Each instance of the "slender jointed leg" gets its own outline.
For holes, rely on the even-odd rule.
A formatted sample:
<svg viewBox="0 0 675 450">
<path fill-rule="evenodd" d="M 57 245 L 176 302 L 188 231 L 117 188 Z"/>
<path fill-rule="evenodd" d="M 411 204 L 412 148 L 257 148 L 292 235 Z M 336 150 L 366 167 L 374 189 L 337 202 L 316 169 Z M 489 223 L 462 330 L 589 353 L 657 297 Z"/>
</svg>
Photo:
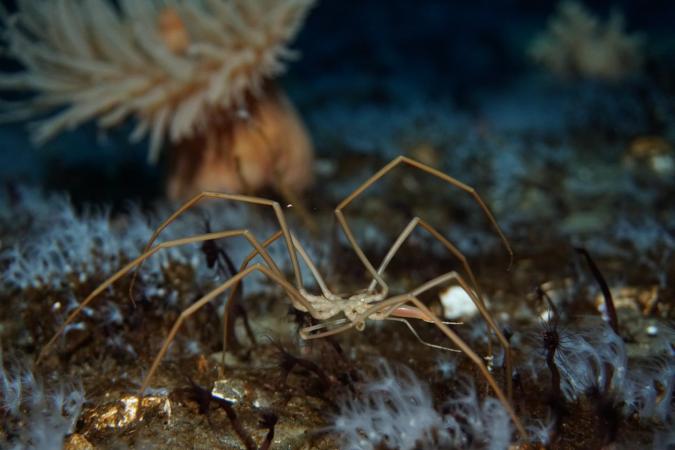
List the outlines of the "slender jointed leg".
<svg viewBox="0 0 675 450">
<path fill-rule="evenodd" d="M 309 256 L 307 252 L 298 239 L 293 235 L 291 235 L 294 246 L 314 277 L 324 296 L 328 299 L 335 297 L 327 286 L 323 278 Z M 229 337 L 229 329 L 230 325 L 228 317 L 231 312 L 229 309 L 239 288 L 240 282 L 236 282 L 232 287 L 226 305 L 224 320 L 223 351 L 223 363 L 225 355 L 228 346 L 227 345 Z M 262 248 L 266 248 L 282 236 L 282 232 L 280 229 L 261 244 Z M 243 271 L 248 265 L 258 254 L 258 250 L 253 250 L 243 261 L 240 267 L 239 272 Z"/>
<path fill-rule="evenodd" d="M 457 347 L 462 352 L 476 365 L 484 378 L 490 386 L 502 405 L 509 414 L 521 437 L 526 438 L 527 435 L 521 421 L 517 416 L 511 404 L 508 396 L 503 392 L 490 372 L 485 365 L 481 357 L 474 352 L 458 335 L 448 327 L 422 302 L 417 297 L 414 293 L 397 296 L 382 302 L 374 306 L 365 312 L 359 319 L 364 320 L 372 315 L 387 314 L 391 314 L 395 309 L 408 303 L 412 303 L 420 312 L 426 321 L 434 323 Z M 423 291 L 425 287 L 429 289 L 435 286 L 456 278 L 457 274 L 453 272 L 439 276 L 417 289 Z"/>
<path fill-rule="evenodd" d="M 226 353 L 229 341 L 235 341 L 234 334 L 234 320 L 236 320 L 236 312 L 237 304 L 242 298 L 241 291 L 239 288 L 242 280 L 238 280 L 231 288 L 227 299 L 225 305 L 223 316 L 223 335 L 222 362 L 223 366 L 225 365 Z M 265 249 L 282 236 L 282 232 L 280 229 L 260 245 Z M 254 257 L 260 253 L 253 251 L 244 260 L 236 273 L 242 272 Z"/>
<path fill-rule="evenodd" d="M 434 176 L 471 195 L 481 208 L 496 231 L 506 249 L 510 257 L 509 269 L 513 259 L 513 252 L 509 243 L 488 207 L 477 193 L 475 189 L 429 166 L 404 156 L 399 156 L 386 165 L 357 188 L 336 207 L 335 212 L 336 217 L 347 238 L 358 257 L 376 282 L 382 289 L 382 298 L 386 297 L 388 289 L 387 285 L 375 269 L 372 264 L 358 244 L 344 216 L 343 211 L 353 200 L 394 168 L 401 164 L 405 164 Z"/>
<path fill-rule="evenodd" d="M 453 244 L 431 225 L 419 217 L 414 217 L 399 235 L 381 263 L 377 271 L 380 276 L 383 276 L 385 270 L 402 245 L 418 226 L 425 230 L 430 234 L 438 241 L 454 256 L 459 259 L 471 282 L 472 286 L 475 291 L 477 299 L 485 306 L 480 287 L 465 255 Z M 373 292 L 376 286 L 376 281 L 373 278 L 367 292 Z M 488 338 L 488 354 L 493 355 L 492 342 Z"/>
<path fill-rule="evenodd" d="M 504 352 L 504 364 L 506 388 L 509 401 L 512 399 L 512 353 L 510 343 L 503 334 L 495 320 L 493 315 L 489 312 L 484 303 L 476 293 L 472 291 L 470 287 L 463 278 L 455 272 L 450 272 L 433 279 L 412 291 L 410 294 L 416 297 L 422 293 L 452 279 L 456 280 L 459 284 L 469 296 L 481 315 L 487 323 L 489 329 L 494 332 Z"/>
<path fill-rule="evenodd" d="M 187 238 L 178 239 L 161 243 L 150 249 L 135 259 L 128 263 L 99 286 L 82 301 L 74 311 L 70 314 L 51 339 L 46 344 L 38 355 L 37 362 L 39 363 L 66 328 L 71 323 L 78 317 L 82 310 L 86 307 L 106 289 L 133 269 L 137 267 L 144 261 L 162 249 L 180 246 L 188 244 L 238 236 L 243 237 L 251 244 L 262 257 L 268 266 L 270 271 L 274 272 L 277 277 L 281 278 L 279 271 L 269 254 L 260 244 L 255 238 L 249 230 L 234 230 L 203 234 Z M 303 298 L 295 288 L 290 294 L 292 299 L 312 313 L 314 310 L 312 305 Z"/>
<path fill-rule="evenodd" d="M 279 230 L 263 242 L 261 245 L 264 248 L 266 248 L 282 236 L 282 232 L 283 231 Z M 241 264 L 238 273 L 245 269 L 248 265 L 259 253 L 256 251 L 252 251 L 243 261 Z M 230 302 L 236 294 L 239 286 L 242 282 L 238 282 L 233 285 L 229 295 L 227 303 L 229 304 Z"/>
<path fill-rule="evenodd" d="M 278 202 L 267 199 L 256 197 L 243 195 L 208 192 L 203 192 L 198 194 L 184 204 L 159 226 L 153 233 L 145 247 L 143 253 L 147 252 L 151 247 L 162 231 L 184 213 L 198 204 L 205 199 L 213 199 L 226 200 L 251 204 L 256 205 L 268 206 L 272 208 L 280 225 L 281 231 L 285 239 L 294 273 L 296 288 L 300 289 L 303 284 L 297 260 L 297 256 L 293 248 L 290 231 L 284 214 L 282 209 Z M 140 264 L 134 272 L 129 290 L 130 297 L 133 302 L 133 290 L 137 276 L 140 269 Z M 276 270 L 280 274 L 276 266 L 271 266 L 272 270 Z"/>
<path fill-rule="evenodd" d="M 481 290 L 473 271 L 470 266 L 464 254 L 454 245 L 432 226 L 422 219 L 418 217 L 414 217 L 399 235 L 379 266 L 377 273 L 382 277 L 387 267 L 400 248 L 407 239 L 418 226 L 427 231 L 461 262 L 471 282 L 473 288 L 479 301 L 485 306 L 485 303 L 482 297 Z M 376 286 L 376 280 L 373 279 L 368 289 L 369 294 L 373 292 Z M 491 340 L 488 340 L 488 354 L 492 355 L 492 345 Z"/>
<path fill-rule="evenodd" d="M 379 303 L 365 312 L 359 319 L 364 320 L 367 318 L 372 318 L 382 320 L 394 316 L 414 317 L 409 311 L 396 310 L 406 302 L 407 295 L 417 297 L 423 293 L 438 286 L 455 280 L 467 293 L 492 331 L 496 334 L 504 351 L 505 370 L 506 374 L 505 378 L 506 390 L 510 401 L 512 397 L 512 360 L 510 343 L 503 335 L 499 329 L 494 318 L 461 275 L 454 271 L 452 271 L 434 278 L 411 291 L 410 293 L 397 296 Z M 428 322 L 436 321 L 419 314 L 417 317 Z"/>
<path fill-rule="evenodd" d="M 418 217 L 414 217 L 408 224 L 400 234 L 386 255 L 378 269 L 378 274 L 382 276 L 387 267 L 398 251 L 407 239 L 418 226 L 427 231 L 447 249 L 451 253 L 460 261 L 469 278 L 478 297 L 482 300 L 481 290 L 473 271 L 468 263 L 467 259 L 463 253 L 437 230 L 426 221 Z M 372 280 L 367 292 L 373 292 L 376 286 L 376 280 Z"/>
<path fill-rule="evenodd" d="M 307 340 L 318 339 L 335 335 L 356 327 L 361 330 L 364 328 L 359 325 L 344 318 L 328 321 L 327 321 L 314 325 L 306 327 L 300 330 L 300 334 L 301 338 Z M 318 331 L 327 329 L 327 331 L 316 332 Z"/>
<path fill-rule="evenodd" d="M 240 272 L 207 294 L 196 301 L 182 312 L 172 327 L 169 333 L 165 339 L 160 350 L 157 354 L 140 388 L 139 397 L 142 397 L 149 384 L 152 377 L 153 376 L 185 319 L 191 316 L 205 305 L 220 295 L 235 284 L 240 282 L 243 278 L 256 271 L 262 273 L 281 286 L 291 297 L 298 298 L 302 298 L 297 289 L 280 275 L 266 266 L 259 263 L 256 263 Z M 311 305 L 307 304 L 308 309 L 311 310 Z"/>
<path fill-rule="evenodd" d="M 389 317 L 384 320 L 399 322 L 405 324 L 407 327 L 420 343 L 429 347 L 441 350 L 453 352 L 462 352 L 459 350 L 450 348 L 439 345 L 433 344 L 423 340 L 419 335 L 412 325 L 407 319 L 396 317 Z M 448 325 L 448 322 L 443 322 L 444 324 Z"/>
</svg>

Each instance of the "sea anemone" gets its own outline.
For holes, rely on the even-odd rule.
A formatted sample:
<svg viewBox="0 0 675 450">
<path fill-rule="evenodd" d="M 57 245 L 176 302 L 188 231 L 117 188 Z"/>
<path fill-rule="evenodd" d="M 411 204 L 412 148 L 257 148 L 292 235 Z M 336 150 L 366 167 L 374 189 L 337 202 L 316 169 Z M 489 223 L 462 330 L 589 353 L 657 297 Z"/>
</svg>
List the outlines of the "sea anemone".
<svg viewBox="0 0 675 450">
<path fill-rule="evenodd" d="M 297 56 L 286 46 L 297 33 L 315 0 L 151 0 L 17 0 L 17 11 L 11 14 L 0 8 L 3 52 L 23 65 L 22 71 L 0 74 L 0 89 L 35 92 L 31 98 L 7 105 L 1 119 L 8 121 L 43 116 L 35 125 L 33 138 L 39 145 L 59 133 L 93 119 L 103 128 L 111 128 L 133 116 L 137 123 L 130 137 L 133 142 L 149 136 L 149 162 L 157 162 L 163 143 L 170 143 L 172 169 L 168 184 L 170 197 L 184 197 L 200 190 L 255 191 L 271 186 L 298 191 L 310 184 L 313 150 L 305 128 L 287 98 L 271 80 L 285 71 L 287 62 Z"/>
</svg>

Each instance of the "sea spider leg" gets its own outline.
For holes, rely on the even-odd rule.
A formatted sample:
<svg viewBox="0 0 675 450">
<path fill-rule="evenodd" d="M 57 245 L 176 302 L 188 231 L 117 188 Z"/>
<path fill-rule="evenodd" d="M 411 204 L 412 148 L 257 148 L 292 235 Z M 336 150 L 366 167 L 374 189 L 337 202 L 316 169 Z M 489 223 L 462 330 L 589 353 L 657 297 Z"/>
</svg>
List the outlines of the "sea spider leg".
<svg viewBox="0 0 675 450">
<path fill-rule="evenodd" d="M 412 297 L 417 297 L 421 294 L 433 288 L 452 280 L 456 281 L 468 294 L 479 311 L 492 319 L 491 314 L 486 310 L 470 287 L 459 273 L 452 271 L 434 278 L 408 293 L 396 296 L 375 304 L 363 313 L 353 319 L 350 323 L 319 333 L 314 333 L 314 331 L 325 328 L 322 324 L 300 330 L 302 339 L 316 339 L 333 335 L 343 332 L 353 327 L 362 330 L 367 319 L 378 320 L 384 320 L 392 316 L 397 316 L 407 318 L 417 318 L 428 322 L 439 323 L 447 328 L 442 321 L 434 316 L 426 316 L 427 307 L 423 310 L 410 308 L 400 309 Z M 508 399 L 512 399 L 512 382 L 511 378 L 512 368 L 511 359 L 505 356 L 506 383 Z M 505 355 L 510 355 L 510 345 L 507 340 L 504 350 Z M 465 351 L 462 347 L 458 345 L 460 350 Z"/>
<path fill-rule="evenodd" d="M 329 299 L 335 297 L 328 288 L 323 278 L 305 249 L 296 237 L 292 235 L 293 244 L 296 249 L 314 277 L 324 296 Z M 237 282 L 230 291 L 226 305 L 228 305 L 225 310 L 224 317 L 223 354 L 223 363 L 225 353 L 227 349 L 229 323 L 228 322 L 229 312 L 228 310 L 237 292 L 240 282 Z M 280 229 L 262 243 L 262 247 L 266 248 L 282 236 L 282 232 Z M 239 270 L 240 272 L 245 269 L 248 265 L 258 254 L 258 250 L 253 250 L 243 261 Z"/>
<path fill-rule="evenodd" d="M 412 233 L 417 226 L 419 226 L 428 232 L 446 248 L 451 253 L 460 261 L 469 277 L 472 287 L 467 286 L 462 278 L 460 283 L 464 289 L 471 297 L 490 330 L 495 333 L 500 344 L 504 351 L 504 356 L 507 384 L 511 384 L 511 379 L 510 370 L 512 366 L 512 355 L 509 341 L 506 339 L 493 317 L 489 312 L 482 297 L 481 291 L 476 278 L 464 254 L 431 225 L 419 217 L 416 217 L 411 220 L 398 237 L 386 255 L 378 269 L 378 274 L 382 276 L 388 265 L 405 241 Z M 376 280 L 372 280 L 367 292 L 372 292 L 376 285 Z M 492 342 L 488 338 L 488 354 L 493 355 Z M 511 394 L 511 386 L 508 386 L 509 398 Z"/>
<path fill-rule="evenodd" d="M 381 320 L 388 319 L 390 315 L 395 314 L 396 310 L 407 303 L 412 303 L 419 313 L 419 317 L 426 321 L 433 323 L 477 366 L 483 377 L 494 391 L 502 405 L 509 414 L 522 438 L 527 436 L 524 427 L 510 404 L 510 396 L 505 395 L 490 372 L 486 367 L 480 356 L 473 351 L 460 337 L 449 328 L 418 299 L 416 295 L 425 291 L 454 279 L 468 287 L 456 272 L 449 272 L 431 280 L 410 293 L 399 295 L 379 303 L 370 308 L 359 316 L 353 321 L 320 333 L 314 333 L 314 331 L 345 322 L 345 318 L 335 321 L 327 322 L 303 329 L 300 333 L 304 339 L 315 339 L 335 335 L 355 327 L 359 328 L 358 324 L 374 316 Z"/>
<path fill-rule="evenodd" d="M 304 247 L 296 237 L 292 235 L 293 244 L 303 260 L 308 267 L 324 296 L 329 299 L 335 296 L 334 295 L 327 286 L 323 278 L 308 254 Z M 243 261 L 240 267 L 240 271 L 246 268 L 247 266 L 258 254 L 257 250 L 253 250 Z M 281 231 L 277 231 L 261 245 L 264 249 L 281 237 Z M 233 288 L 230 294 L 229 298 L 233 297 L 239 284 L 238 282 Z"/>
<path fill-rule="evenodd" d="M 431 279 L 409 293 L 396 296 L 375 305 L 354 319 L 354 324 L 372 318 L 381 320 L 387 318 L 391 315 L 397 315 L 397 309 L 407 303 L 412 302 L 419 313 L 418 318 L 433 323 L 464 353 L 477 365 L 481 373 L 500 400 L 502 404 L 508 411 L 522 436 L 526 436 L 525 431 L 510 404 L 512 396 L 512 385 L 510 376 L 506 376 L 507 396 L 501 390 L 480 357 L 455 333 L 449 328 L 418 299 L 419 294 L 452 280 L 456 281 L 470 296 L 476 306 L 480 309 L 477 299 L 464 279 L 457 272 L 452 271 Z M 510 361 L 507 370 L 507 374 L 511 374 Z M 411 317 L 406 310 L 405 316 Z"/>
<path fill-rule="evenodd" d="M 325 298 L 330 299 L 335 298 L 335 295 L 331 292 L 323 278 L 304 247 L 296 237 L 296 236 L 292 234 L 293 243 L 296 249 L 300 254 L 303 260 L 309 269 L 318 285 L 322 293 Z"/>
<path fill-rule="evenodd" d="M 164 341 L 160 350 L 157 354 L 147 374 L 144 379 L 139 392 L 139 397 L 142 397 L 159 365 L 183 322 L 197 311 L 236 283 L 240 282 L 243 278 L 256 271 L 262 273 L 281 286 L 288 294 L 297 299 L 302 298 L 305 308 L 311 313 L 313 309 L 310 304 L 306 301 L 295 287 L 276 272 L 259 263 L 255 263 L 237 274 L 196 301 L 181 312 Z M 255 248 L 259 251 L 263 249 L 258 246 Z"/>
<path fill-rule="evenodd" d="M 356 323 L 344 318 L 327 321 L 301 329 L 299 333 L 302 339 L 307 340 L 318 339 L 338 334 L 350 329 L 356 327 Z M 313 333 L 318 330 L 328 329 L 330 330 L 319 333 Z"/>
<path fill-rule="evenodd" d="M 475 276 L 464 254 L 433 227 L 425 221 L 418 217 L 414 217 L 399 235 L 387 253 L 380 265 L 377 272 L 381 277 L 393 258 L 405 241 L 412 233 L 417 226 L 419 226 L 426 230 L 435 238 L 445 246 L 462 264 L 470 279 L 479 300 L 484 304 L 479 286 Z M 367 292 L 372 293 L 376 286 L 376 280 L 373 278 Z M 488 340 L 488 353 L 492 355 L 492 349 L 491 342 Z"/>
<path fill-rule="evenodd" d="M 266 264 L 270 266 L 270 270 L 275 272 L 276 276 L 280 277 L 278 268 L 268 253 L 260 244 L 249 230 L 244 229 L 242 230 L 232 230 L 205 234 L 163 242 L 145 252 L 127 264 L 100 285 L 81 302 L 78 306 L 67 318 L 54 335 L 43 348 L 39 354 L 36 363 L 40 362 L 58 338 L 69 324 L 73 322 L 83 309 L 89 305 L 98 295 L 134 268 L 137 267 L 144 261 L 162 249 L 211 240 L 240 236 L 245 238 L 256 250 L 263 258 Z M 312 305 L 299 294 L 297 289 L 289 293 L 296 302 L 311 313 L 314 312 Z"/>
<path fill-rule="evenodd" d="M 233 312 L 235 299 L 239 291 L 239 287 L 241 284 L 241 279 L 231 287 L 225 306 L 223 316 L 223 335 L 222 358 L 222 364 L 225 365 L 225 358 L 229 340 L 229 333 L 233 332 L 230 327 L 230 317 Z M 270 245 L 282 236 L 282 232 L 280 229 L 263 242 L 261 246 L 266 249 Z M 253 258 L 259 254 L 257 251 L 252 251 L 242 262 L 237 273 L 242 272 L 248 265 Z"/>
<path fill-rule="evenodd" d="M 357 188 L 338 205 L 335 210 L 336 217 L 347 239 L 355 252 L 365 267 L 382 289 L 382 298 L 386 297 L 388 290 L 388 286 L 377 272 L 368 258 L 358 244 L 345 218 L 342 210 L 348 206 L 353 200 L 394 168 L 403 163 L 434 176 L 450 184 L 471 195 L 481 208 L 496 231 L 507 251 L 510 257 L 509 270 L 513 260 L 513 252 L 508 240 L 501 230 L 490 210 L 472 186 L 467 185 L 452 177 L 424 164 L 404 156 L 398 156 L 363 183 Z"/>
<path fill-rule="evenodd" d="M 496 323 L 493 316 L 487 309 L 484 304 L 477 295 L 465 281 L 462 276 L 453 271 L 435 278 L 421 285 L 421 286 L 410 292 L 410 295 L 417 297 L 422 293 L 439 285 L 450 279 L 456 280 L 463 289 L 469 296 L 490 328 L 496 333 L 504 352 L 504 359 L 505 379 L 507 390 L 508 399 L 512 400 L 512 362 L 511 347 L 509 341 L 504 337 Z M 448 276 L 448 278 L 443 277 Z"/>
<path fill-rule="evenodd" d="M 281 237 L 283 233 L 280 229 L 261 244 L 262 248 L 266 248 Z M 251 261 L 255 257 L 260 253 L 254 250 L 244 259 L 240 266 L 239 271 L 240 272 L 246 268 Z M 228 297 L 227 304 L 229 304 L 236 294 L 239 286 L 242 282 L 237 282 L 232 288 Z"/>
<path fill-rule="evenodd" d="M 378 273 L 381 277 L 393 258 L 405 241 L 412 233 L 417 226 L 421 227 L 427 231 L 435 238 L 451 253 L 460 261 L 470 279 L 471 283 L 477 294 L 482 299 L 481 290 L 474 274 L 464 254 L 431 225 L 420 217 L 414 217 L 408 224 L 400 234 L 386 255 L 378 269 Z M 367 292 L 373 292 L 376 286 L 376 280 L 372 280 Z"/>
<path fill-rule="evenodd" d="M 281 230 L 286 242 L 294 273 L 296 288 L 301 289 L 303 285 L 296 254 L 293 247 L 289 229 L 283 211 L 278 202 L 272 200 L 256 197 L 243 195 L 208 192 L 201 192 L 185 203 L 159 226 L 153 233 L 145 247 L 143 252 L 147 252 L 150 248 L 161 232 L 181 215 L 191 208 L 197 205 L 201 200 L 209 198 L 213 199 L 230 200 L 250 204 L 268 206 L 272 208 L 280 225 Z M 130 285 L 129 292 L 130 297 L 133 302 L 133 290 L 140 268 L 140 264 L 134 271 Z"/>
<path fill-rule="evenodd" d="M 454 332 L 448 327 L 422 302 L 411 291 L 411 293 L 398 296 L 374 306 L 364 313 L 363 316 L 370 315 L 389 308 L 391 312 L 391 306 L 400 306 L 406 303 L 413 303 L 424 317 L 426 321 L 433 322 L 477 367 L 483 377 L 488 383 L 504 408 L 508 413 L 522 438 L 527 438 L 527 434 L 520 420 L 517 416 L 510 402 L 510 396 L 505 395 L 488 369 L 483 362 L 481 357 L 477 354 Z M 448 281 L 454 278 L 458 280 L 458 276 L 454 271 L 440 276 L 421 286 L 416 290 L 420 290 L 424 287 L 430 288 Z"/>
<path fill-rule="evenodd" d="M 435 344 L 430 343 L 422 339 L 412 325 L 408 320 L 404 318 L 394 317 L 388 317 L 383 320 L 399 322 L 405 324 L 407 327 L 420 343 L 429 347 L 441 350 L 453 352 L 461 352 L 461 350 L 454 349 Z M 452 324 L 454 323 L 445 322 L 444 320 L 444 324 Z"/>
</svg>

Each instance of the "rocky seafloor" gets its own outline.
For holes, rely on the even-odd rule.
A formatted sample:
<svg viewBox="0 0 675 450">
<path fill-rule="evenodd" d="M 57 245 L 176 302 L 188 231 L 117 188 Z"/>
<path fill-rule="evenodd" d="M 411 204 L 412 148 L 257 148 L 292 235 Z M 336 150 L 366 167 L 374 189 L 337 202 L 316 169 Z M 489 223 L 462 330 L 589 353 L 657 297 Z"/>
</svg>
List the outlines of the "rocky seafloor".
<svg viewBox="0 0 675 450">
<path fill-rule="evenodd" d="M 672 448 L 675 375 L 675 209 L 675 91 L 671 30 L 667 8 L 651 17 L 640 2 L 627 2 L 629 23 L 651 26 L 643 71 L 630 79 L 611 82 L 546 75 L 525 60 L 526 38 L 545 25 L 546 10 L 532 2 L 517 15 L 506 2 L 487 14 L 482 1 L 459 11 L 451 3 L 428 1 L 422 9 L 400 2 L 383 12 L 380 2 L 365 1 L 349 14 L 340 10 L 346 2 L 323 2 L 311 16 L 298 44 L 305 56 L 282 82 L 306 120 L 317 150 L 315 185 L 294 204 L 272 192 L 263 194 L 281 202 L 291 227 L 334 292 L 346 295 L 368 288 L 371 279 L 337 224 L 333 211 L 340 201 L 393 158 L 402 154 L 436 168 L 477 189 L 514 249 L 513 261 L 476 201 L 470 195 L 412 167 L 399 166 L 344 210 L 363 252 L 377 266 L 413 216 L 423 218 L 466 256 L 491 315 L 513 350 L 513 373 L 506 374 L 504 352 L 485 321 L 447 284 L 420 296 L 433 313 L 460 324 L 448 325 L 482 358 L 500 388 L 513 384 L 512 406 L 527 435 L 522 437 L 478 368 L 466 355 L 423 344 L 457 348 L 433 323 L 410 319 L 418 337 L 403 322 L 368 319 L 363 331 L 352 329 L 325 339 L 303 340 L 299 329 L 319 323 L 295 308 L 282 288 L 259 274 L 245 278 L 234 311 L 234 333 L 223 356 L 223 317 L 227 292 L 202 308 L 184 322 L 141 398 L 137 396 L 153 361 L 181 312 L 231 277 L 224 254 L 238 267 L 252 248 L 243 238 L 220 239 L 206 252 L 200 243 L 165 249 L 145 261 L 132 291 L 130 273 L 105 289 L 73 318 L 37 365 L 39 352 L 92 291 L 140 253 L 155 228 L 178 207 L 161 199 L 163 166 L 147 168 L 144 145 L 128 145 L 124 128 L 104 136 L 87 127 L 55 139 L 37 153 L 19 126 L 0 126 L 0 357 L 0 448 L 164 448 L 285 449 L 508 448 L 597 449 Z M 407 292 L 451 270 L 470 278 L 460 259 L 424 230 L 418 228 L 400 249 L 383 275 L 393 294 Z M 268 238 L 279 226 L 271 211 L 211 201 L 181 217 L 161 234 L 159 242 L 221 230 L 249 228 L 260 241 Z M 290 283 L 295 282 L 287 252 L 280 242 L 270 246 L 270 254 Z M 311 293 L 319 292 L 306 266 L 302 274 Z M 459 302 L 464 312 L 451 315 L 449 301 Z"/>
<path fill-rule="evenodd" d="M 22 188 L 5 191 L 2 224 L 4 280 L 1 332 L 4 363 L 2 437 L 6 445 L 35 444 L 44 436 L 61 433 L 68 448 L 163 446 L 167 448 L 259 448 L 273 429 L 272 448 L 396 448 L 406 435 L 421 448 L 479 448 L 512 442 L 525 448 L 598 448 L 610 444 L 626 448 L 670 440 L 673 379 L 673 239 L 666 209 L 663 217 L 641 214 L 635 199 L 644 194 L 656 205 L 672 196 L 672 185 L 646 164 L 627 168 L 625 160 L 584 162 L 590 174 L 604 173 L 603 179 L 584 182 L 575 165 L 575 143 L 560 149 L 558 166 L 533 169 L 529 152 L 522 150 L 522 174 L 507 188 L 499 185 L 498 170 L 485 168 L 482 157 L 461 156 L 467 168 L 474 167 L 471 182 L 491 206 L 515 253 L 513 264 L 479 207 L 470 196 L 412 168 L 401 166 L 346 209 L 346 216 L 369 259 L 379 262 L 407 222 L 415 216 L 426 219 L 465 253 L 493 315 L 510 341 L 514 356 L 513 405 L 530 436 L 519 440 L 508 417 L 471 361 L 459 353 L 426 347 L 401 322 L 368 321 L 363 332 L 353 329 L 326 339 L 303 341 L 297 331 L 311 322 L 307 314 L 295 311 L 281 288 L 259 276 L 245 278 L 240 304 L 249 320 L 255 344 L 248 336 L 242 319 L 236 320 L 236 337 L 222 366 L 222 295 L 188 319 L 178 334 L 138 407 L 138 389 L 168 331 L 183 309 L 230 277 L 216 266 L 209 267 L 203 248 L 195 244 L 163 251 L 143 265 L 131 302 L 128 276 L 104 291 L 72 321 L 38 367 L 32 364 L 37 353 L 81 300 L 141 249 L 153 226 L 172 209 L 112 211 L 75 208 L 67 198 Z M 335 224 L 331 210 L 340 199 L 386 162 L 385 158 L 356 154 L 338 159 L 321 158 L 316 190 L 306 200 L 310 224 L 286 208 L 290 223 L 335 292 L 346 293 L 365 288 L 370 279 Z M 393 293 L 407 292 L 437 275 L 454 270 L 467 276 L 459 260 L 421 229 L 399 251 L 384 275 Z M 249 227 L 262 241 L 277 228 L 276 219 L 265 211 L 212 204 L 188 215 L 166 230 L 164 240 L 213 230 Z M 504 386 L 503 353 L 480 317 L 468 313 L 454 329 L 479 355 L 488 356 L 488 339 L 493 346 L 492 375 Z M 438 345 L 454 347 L 432 323 L 413 321 L 422 340 Z M 238 264 L 250 250 L 245 240 L 219 240 L 216 245 Z M 439 166 L 440 155 L 430 146 L 411 149 L 409 155 Z M 601 287 L 606 280 L 616 312 L 618 335 L 613 329 Z M 282 244 L 270 250 L 290 280 L 291 267 Z M 421 296 L 434 312 L 443 313 L 438 289 Z M 556 336 L 554 366 L 549 366 L 551 336 Z M 595 274 L 580 249 L 587 251 L 601 275 Z"/>
</svg>

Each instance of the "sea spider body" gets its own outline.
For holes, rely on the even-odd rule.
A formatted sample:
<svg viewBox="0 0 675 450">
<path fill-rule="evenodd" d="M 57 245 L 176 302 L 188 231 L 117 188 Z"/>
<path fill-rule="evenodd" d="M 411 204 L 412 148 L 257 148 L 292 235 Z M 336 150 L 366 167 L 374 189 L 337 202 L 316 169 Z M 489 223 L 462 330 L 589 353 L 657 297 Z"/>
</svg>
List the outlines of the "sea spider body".
<svg viewBox="0 0 675 450">
<path fill-rule="evenodd" d="M 382 295 L 378 294 L 373 295 L 366 292 L 358 293 L 345 298 L 332 294 L 328 296 L 311 294 L 301 289 L 300 292 L 307 301 L 311 303 L 315 310 L 314 319 L 327 320 L 343 312 L 345 316 L 350 322 L 354 322 L 361 315 L 375 302 L 383 300 Z M 297 304 L 293 307 L 302 311 L 307 312 L 302 305 Z"/>
<path fill-rule="evenodd" d="M 302 339 L 315 339 L 335 335 L 353 328 L 364 330 L 366 320 L 390 320 L 404 323 L 420 342 L 431 348 L 463 352 L 475 365 L 509 414 L 522 437 L 526 437 L 526 433 L 510 402 L 512 391 L 512 369 L 510 345 L 483 301 L 479 286 L 471 268 L 462 252 L 424 219 L 415 216 L 402 231 L 376 269 L 359 245 L 342 211 L 358 196 L 397 166 L 406 165 L 438 178 L 473 197 L 494 228 L 512 259 L 513 254 L 510 245 L 487 206 L 473 188 L 427 165 L 400 155 L 386 165 L 358 187 L 335 208 L 335 216 L 350 246 L 372 279 L 368 288 L 347 296 L 336 295 L 331 292 L 301 243 L 291 234 L 282 208 L 277 202 L 259 197 L 211 192 L 204 192 L 192 198 L 161 224 L 153 234 L 142 255 L 127 264 L 98 287 L 71 313 L 52 339 L 46 344 L 38 357 L 39 362 L 66 329 L 92 301 L 130 271 L 135 270 L 131 285 L 131 292 L 139 269 L 144 261 L 163 249 L 185 245 L 236 237 L 246 239 L 253 250 L 243 261 L 238 272 L 187 307 L 179 316 L 170 330 L 143 381 L 139 396 L 143 394 L 184 322 L 205 305 L 229 291 L 228 307 L 224 313 L 223 358 L 227 349 L 227 330 L 230 306 L 240 283 L 251 273 L 260 273 L 279 286 L 289 297 L 294 308 L 307 313 L 322 322 L 300 329 Z M 481 357 L 419 299 L 420 295 L 450 283 L 456 283 L 464 289 L 478 309 L 489 329 L 497 338 L 504 352 L 506 394 L 502 391 Z M 205 199 L 215 199 L 268 207 L 274 211 L 280 229 L 261 243 L 249 229 L 219 231 L 153 244 L 163 230 L 184 213 Z M 410 291 L 391 296 L 384 275 L 386 268 L 413 231 L 422 228 L 459 260 L 464 269 L 464 276 L 455 271 L 446 272 L 427 281 Z M 434 325 L 453 343 L 456 350 L 423 341 L 417 333 L 408 319 L 418 319 Z M 279 238 L 285 242 L 293 273 L 293 281 L 289 281 L 266 249 Z M 298 261 L 299 257 L 306 264 L 322 294 L 311 294 L 305 288 Z M 249 265 L 258 255 L 263 261 Z M 492 345 L 488 338 L 490 359 Z M 344 317 L 335 319 L 342 312 Z"/>
</svg>

